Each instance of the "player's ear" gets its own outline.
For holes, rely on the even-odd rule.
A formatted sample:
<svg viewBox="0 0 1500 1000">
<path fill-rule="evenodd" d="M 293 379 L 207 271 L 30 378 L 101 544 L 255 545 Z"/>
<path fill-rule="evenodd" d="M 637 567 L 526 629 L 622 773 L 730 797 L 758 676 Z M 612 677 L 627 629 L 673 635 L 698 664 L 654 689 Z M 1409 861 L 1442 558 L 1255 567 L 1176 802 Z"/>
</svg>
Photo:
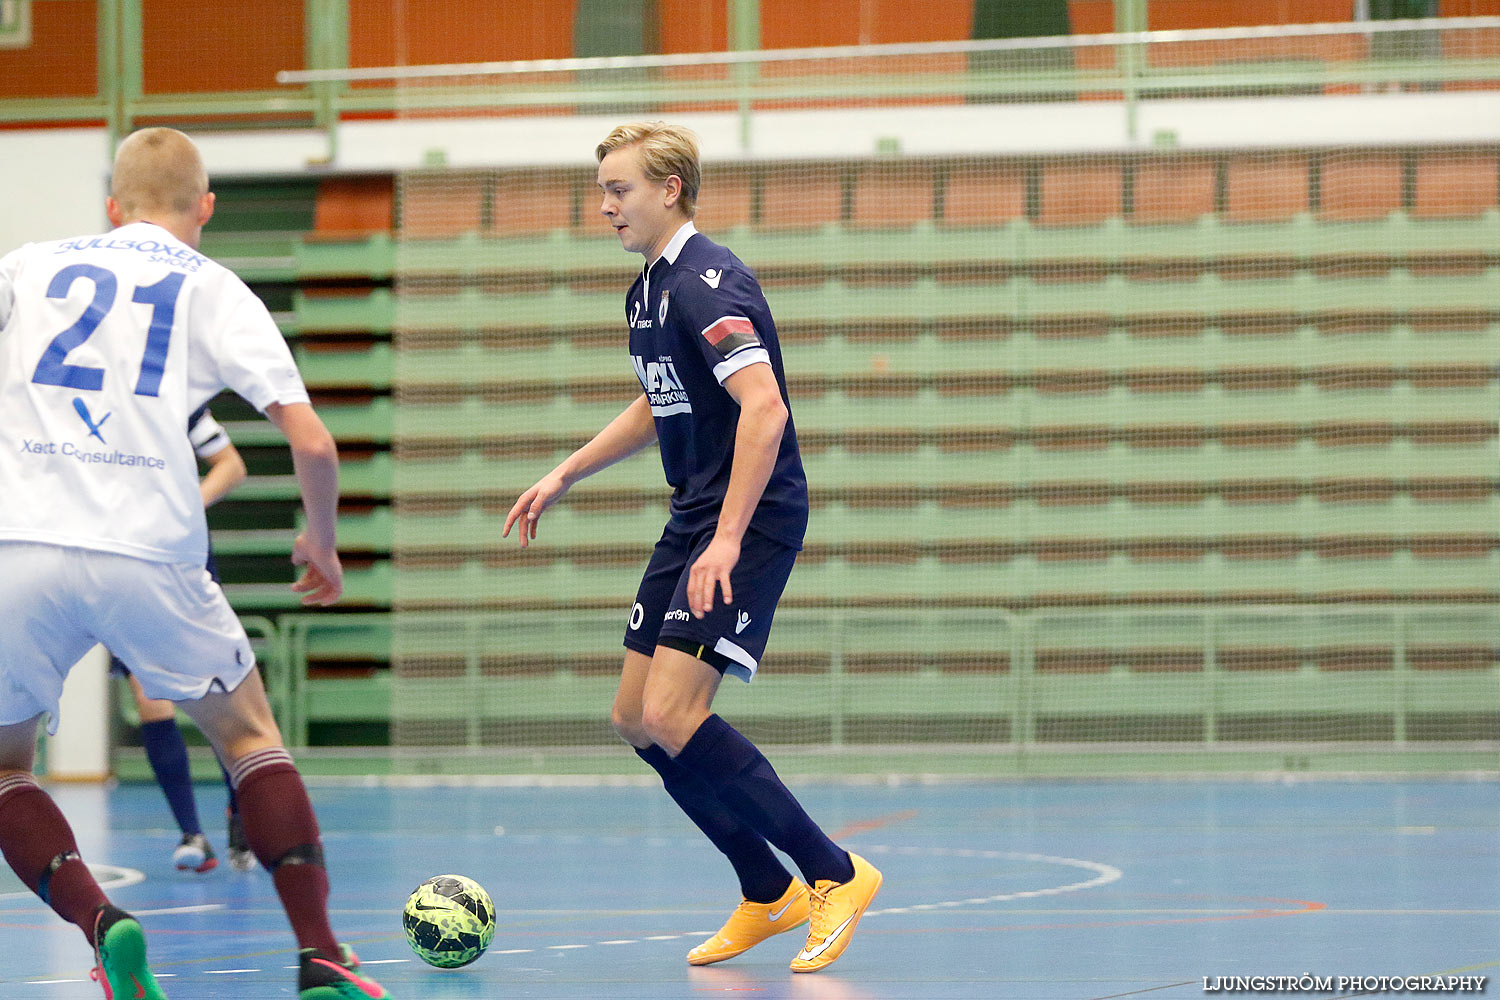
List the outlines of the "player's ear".
<svg viewBox="0 0 1500 1000">
<path fill-rule="evenodd" d="M 664 183 L 665 192 L 663 206 L 669 209 L 676 206 L 680 198 L 682 190 L 682 181 L 680 177 L 674 174 L 668 177 Z"/>
<path fill-rule="evenodd" d="M 206 224 L 211 218 L 214 212 L 216 201 L 216 195 L 211 191 L 204 194 L 200 199 L 196 222 L 200 227 Z"/>
<path fill-rule="evenodd" d="M 124 212 L 119 202 L 112 196 L 107 196 L 106 201 L 106 213 L 111 226 L 116 227 L 124 226 Z"/>
</svg>

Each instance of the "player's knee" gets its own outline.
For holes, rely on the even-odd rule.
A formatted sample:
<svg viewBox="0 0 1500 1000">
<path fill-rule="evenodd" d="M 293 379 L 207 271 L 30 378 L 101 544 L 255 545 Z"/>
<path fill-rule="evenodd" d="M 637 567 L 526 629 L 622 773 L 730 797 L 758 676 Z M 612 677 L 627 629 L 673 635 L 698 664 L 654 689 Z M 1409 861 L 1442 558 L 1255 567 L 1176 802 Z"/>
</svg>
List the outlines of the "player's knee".
<svg viewBox="0 0 1500 1000">
<path fill-rule="evenodd" d="M 238 763 L 263 751 L 271 749 L 285 749 L 279 733 L 256 730 L 239 730 L 229 734 L 209 733 L 209 737 L 220 757 L 232 774 Z"/>
<path fill-rule="evenodd" d="M 37 743 L 36 734 L 36 719 L 29 724 L 22 724 L 10 727 L 0 727 L 0 779 L 22 776 L 30 777 L 33 773 Z"/>
<path fill-rule="evenodd" d="M 649 735 L 656 731 L 660 731 L 669 722 L 674 710 L 670 697 L 665 696 L 660 690 L 652 690 L 649 686 L 642 699 L 641 712 L 641 725 Z"/>
<path fill-rule="evenodd" d="M 284 745 L 280 731 L 268 706 L 261 708 L 252 702 L 246 706 L 230 706 L 219 700 L 211 705 L 201 702 L 184 702 L 185 710 L 212 744 L 222 761 L 236 761 L 251 753 L 270 747 L 279 747 Z"/>
<path fill-rule="evenodd" d="M 26 765 L 16 766 L 16 762 L 0 757 L 0 793 L 26 788 L 37 787 L 34 773 L 31 767 Z"/>
<path fill-rule="evenodd" d="M 169 721 L 175 718 L 176 708 L 171 701 L 142 698 L 138 703 L 138 711 L 141 722 L 145 723 Z"/>
<path fill-rule="evenodd" d="M 612 706 L 611 723 L 618 736 L 624 741 L 636 747 L 643 747 L 649 744 L 650 740 L 643 725 L 640 715 L 626 709 L 617 702 Z"/>
<path fill-rule="evenodd" d="M 701 721 L 691 705 L 672 697 L 648 697 L 643 707 L 641 723 L 647 737 L 653 743 L 673 754 L 679 753 Z"/>
</svg>

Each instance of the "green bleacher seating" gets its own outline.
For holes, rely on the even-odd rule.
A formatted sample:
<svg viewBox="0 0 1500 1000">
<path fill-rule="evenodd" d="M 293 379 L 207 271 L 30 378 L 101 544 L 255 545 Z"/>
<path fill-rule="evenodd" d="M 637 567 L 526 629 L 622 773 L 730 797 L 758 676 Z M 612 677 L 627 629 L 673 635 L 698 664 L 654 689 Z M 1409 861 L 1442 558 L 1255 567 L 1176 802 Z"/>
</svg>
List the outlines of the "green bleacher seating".
<svg viewBox="0 0 1500 1000">
<path fill-rule="evenodd" d="M 1337 158 L 1198 156 L 1104 158 L 1061 171 L 1044 159 L 824 165 L 800 176 L 796 195 L 754 164 L 724 170 L 720 217 L 704 217 L 760 275 L 779 324 L 814 506 L 807 547 L 789 586 L 754 711 L 767 718 L 799 708 L 793 675 L 824 674 L 830 699 L 856 674 L 867 711 L 941 718 L 966 701 L 1007 737 L 1102 739 L 1144 727 L 1194 740 L 1250 738 L 1272 713 L 1380 715 L 1383 696 L 1346 679 L 1377 670 L 1402 674 L 1407 709 L 1439 716 L 1467 700 L 1494 711 L 1484 679 L 1496 663 L 1472 617 L 1455 629 L 1394 623 L 1403 611 L 1373 610 L 1368 644 L 1298 625 L 1281 646 L 1266 644 L 1264 623 L 1220 625 L 1212 642 L 1191 603 L 1390 601 L 1439 617 L 1434 602 L 1492 599 L 1500 556 L 1493 460 L 1500 406 L 1500 228 L 1491 155 L 1470 150 L 1407 165 L 1402 151 Z M 231 584 L 240 606 L 281 612 L 301 664 L 291 731 L 301 740 L 320 724 L 390 719 L 407 682 L 382 669 L 393 647 L 459 675 L 436 680 L 433 696 L 472 697 L 472 719 L 594 718 L 612 691 L 622 617 L 665 514 L 668 490 L 651 451 L 597 475 L 550 513 L 529 550 L 498 534 L 513 497 L 615 416 L 639 391 L 627 358 L 622 297 L 638 266 L 594 216 L 583 173 L 435 172 L 402 182 L 398 231 L 340 239 L 226 238 L 223 251 L 262 281 L 300 282 L 283 320 L 316 403 L 345 452 L 343 547 L 375 558 L 351 561 L 348 604 L 380 610 L 399 602 L 407 633 L 383 615 L 300 615 L 283 584 Z M 283 555 L 291 529 L 221 531 L 223 552 Z M 296 484 L 283 473 L 252 476 L 246 502 L 292 504 Z M 1056 605 L 1148 601 L 1083 630 Z M 500 609 L 422 631 L 406 617 L 450 608 Z M 280 443 L 269 423 L 232 421 L 230 434 L 249 448 Z M 901 198 L 870 197 L 899 174 Z M 1485 196 L 1462 193 L 1473 177 L 1490 178 Z M 1098 728 L 1100 705 L 1127 721 Z M 1216 706 L 1232 693 L 1239 715 L 1221 717 Z M 536 218 L 507 209 L 518 192 Z M 1298 184 L 1253 184 L 1266 171 Z"/>
<path fill-rule="evenodd" d="M 387 443 L 391 440 L 393 402 L 389 396 L 377 396 L 366 400 L 335 400 L 317 403 L 316 408 L 323 421 L 338 442 Z M 267 420 L 248 420 L 244 421 L 223 421 L 229 436 L 240 446 L 284 445 L 284 439 L 276 428 Z"/>
<path fill-rule="evenodd" d="M 1015 607 L 1108 600 L 1223 600 L 1300 601 L 1314 598 L 1371 599 L 1473 600 L 1488 592 L 1500 563 L 1500 546 L 1493 535 L 1461 536 L 1474 549 L 1445 557 L 1440 550 L 1414 552 L 1408 539 L 1377 538 L 1368 557 L 1353 545 L 1346 556 L 1325 540 L 1326 556 L 1292 538 L 1253 539 L 1230 537 L 1167 559 L 1151 551 L 1139 559 L 1104 539 L 1042 540 L 1030 545 L 1007 539 L 987 546 L 982 540 L 913 546 L 866 541 L 836 548 L 809 547 L 785 592 L 788 607 L 851 603 L 1001 603 Z M 649 552 L 649 537 L 645 544 L 573 549 L 560 558 L 544 545 L 525 552 L 494 552 L 454 565 L 452 552 L 428 569 L 414 563 L 401 576 L 402 604 L 416 609 L 460 605 L 525 607 L 611 607 L 633 592 Z"/>
<path fill-rule="evenodd" d="M 383 288 L 374 288 L 366 294 L 312 295 L 298 291 L 294 306 L 293 323 L 297 334 L 303 335 L 315 333 L 324 335 L 349 334 L 389 333 L 393 326 L 395 315 L 395 303 L 390 291 Z"/>
<path fill-rule="evenodd" d="M 295 281 L 297 277 L 296 252 L 298 241 L 296 235 L 281 233 L 217 233 L 205 232 L 201 248 L 206 255 L 234 271 L 241 279 L 250 283 Z"/>
<path fill-rule="evenodd" d="M 1405 269 L 1395 268 L 1382 278 L 1319 279 L 1303 272 L 1290 280 L 1225 280 L 1209 273 L 1185 282 L 1145 283 L 1114 276 L 1092 287 L 1099 293 L 1081 304 L 1078 288 L 1021 278 L 989 285 L 945 285 L 928 278 L 898 289 L 877 290 L 836 281 L 777 290 L 773 301 L 779 324 L 907 321 L 920 324 L 983 324 L 1001 319 L 1001 330 L 1015 323 L 1051 323 L 1089 318 L 1106 326 L 1113 320 L 1207 324 L 1250 321 L 1293 327 L 1323 317 L 1379 318 L 1463 313 L 1494 319 L 1500 286 L 1500 266 L 1479 277 L 1427 277 L 1416 281 Z M 396 320 L 408 330 L 567 329 L 598 324 L 620 314 L 620 294 L 611 292 L 572 292 L 562 286 L 542 293 L 484 293 L 469 287 L 452 294 L 402 297 L 392 309 L 373 292 L 369 300 L 299 299 L 297 319 L 299 330 L 388 330 Z M 1288 303 L 1312 302 L 1311 308 L 1289 310 Z"/>
<path fill-rule="evenodd" d="M 344 592 L 341 602 L 342 606 L 353 608 L 387 608 L 391 605 L 392 583 L 392 571 L 388 560 L 374 560 L 367 566 L 350 565 L 346 559 L 344 569 Z M 224 589 L 232 605 L 238 610 L 255 610 L 261 612 L 286 611 L 300 609 L 300 596 L 287 589 L 294 577 L 293 568 L 288 562 L 286 583 L 243 583 L 225 582 Z"/>
<path fill-rule="evenodd" d="M 345 329 L 320 329 L 317 308 L 305 330 L 297 319 L 298 300 L 340 299 L 351 290 L 356 301 L 387 300 L 394 248 L 390 235 L 390 177 L 215 182 L 220 193 L 219 210 L 204 234 L 203 250 L 236 271 L 264 298 L 289 337 L 309 387 L 342 452 L 341 546 L 346 564 L 346 601 L 355 606 L 389 608 L 390 511 L 385 505 L 391 493 L 390 400 L 379 394 L 390 386 L 390 345 L 362 328 L 352 340 Z M 287 587 L 294 570 L 282 562 L 289 554 L 300 510 L 298 491 L 284 440 L 274 427 L 237 400 L 219 400 L 214 409 L 249 462 L 253 475 L 212 513 L 216 546 L 230 599 L 239 609 L 263 612 L 272 619 L 301 607 Z M 386 206 L 381 218 L 381 186 Z"/>
<path fill-rule="evenodd" d="M 352 347 L 342 345 L 314 348 L 304 342 L 297 345 L 293 352 L 304 381 L 310 390 L 326 389 L 361 388 L 373 390 L 389 390 L 393 379 L 393 353 L 389 343 L 376 343 Z"/>
<path fill-rule="evenodd" d="M 796 274 L 858 274 L 874 269 L 901 268 L 904 273 L 986 281 L 1022 273 L 1051 274 L 1058 264 L 1105 264 L 1103 272 L 1078 271 L 1078 281 L 1093 273 L 1122 273 L 1149 280 L 1155 273 L 1143 267 L 1172 265 L 1190 274 L 1253 262 L 1290 261 L 1304 266 L 1397 265 L 1408 262 L 1495 258 L 1500 212 L 1491 211 L 1476 218 L 1415 218 L 1401 211 L 1369 222 L 1328 223 L 1303 213 L 1285 222 L 1226 224 L 1211 215 L 1172 225 L 1135 226 L 1116 219 L 1091 227 L 1039 228 L 1019 217 L 997 226 L 956 231 L 917 227 L 897 240 L 871 240 L 835 226 L 808 234 L 747 233 L 733 248 L 758 274 L 796 267 Z M 610 319 L 619 314 L 625 291 L 638 266 L 602 229 L 598 235 L 552 234 L 544 237 L 504 239 L 403 240 L 396 245 L 396 271 L 404 277 L 458 284 L 481 276 L 526 275 L 564 283 L 579 275 L 615 294 Z"/>
<path fill-rule="evenodd" d="M 294 745 L 306 745 L 311 725 L 326 723 L 383 723 L 391 717 L 391 678 L 387 668 L 391 647 L 391 619 L 388 613 L 375 614 L 315 612 L 285 614 L 280 618 L 284 645 L 289 660 L 297 666 L 284 676 L 288 709 L 278 716 L 287 739 Z"/>
<path fill-rule="evenodd" d="M 365 456 L 340 455 L 340 488 L 343 498 L 387 499 L 391 496 L 392 466 L 390 452 L 378 451 Z M 232 501 L 297 501 L 300 497 L 295 476 L 289 473 L 280 475 L 251 475 L 233 494 Z"/>
<path fill-rule="evenodd" d="M 344 239 L 321 238 L 313 241 L 301 237 L 297 242 L 293 252 L 296 278 L 304 279 L 356 278 L 370 280 L 389 279 L 394 272 L 396 251 L 394 242 L 389 233 L 377 232 Z"/>
<path fill-rule="evenodd" d="M 296 279 L 295 251 L 302 234 L 313 228 L 317 183 L 300 178 L 280 179 L 216 179 L 213 186 L 217 194 L 215 215 L 203 232 L 201 246 L 202 252 L 228 267 L 248 282 L 289 281 Z"/>
<path fill-rule="evenodd" d="M 342 553 L 387 553 L 391 550 L 393 514 L 389 507 L 379 506 L 366 509 L 355 509 L 345 505 L 338 517 L 338 546 Z M 299 511 L 294 528 L 216 529 L 212 537 L 214 551 L 219 555 L 290 555 L 294 538 L 304 525 Z"/>
</svg>

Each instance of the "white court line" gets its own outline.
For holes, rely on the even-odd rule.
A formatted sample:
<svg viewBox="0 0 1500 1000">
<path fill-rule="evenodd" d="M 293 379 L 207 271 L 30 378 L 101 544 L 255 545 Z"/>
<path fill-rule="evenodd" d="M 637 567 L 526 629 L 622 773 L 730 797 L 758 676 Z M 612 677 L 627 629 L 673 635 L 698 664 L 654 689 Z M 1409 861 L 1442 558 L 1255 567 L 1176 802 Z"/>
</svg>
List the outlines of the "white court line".
<svg viewBox="0 0 1500 1000">
<path fill-rule="evenodd" d="M 1097 888 L 1114 882 L 1123 877 L 1123 871 L 1111 865 L 1089 860 L 1031 853 L 987 850 L 905 847 L 899 848 L 878 845 L 865 848 L 865 854 L 949 857 L 1026 862 L 1062 866 L 1092 873 L 1092 878 L 1044 888 L 1017 891 L 981 897 L 971 897 L 866 911 L 865 917 L 945 909 L 1051 896 Z M 636 939 L 613 939 L 587 944 L 551 945 L 544 950 L 577 950 L 597 946 L 614 946 L 640 943 L 644 941 L 666 941 L 689 937 L 707 937 L 713 932 L 687 931 L 676 934 L 654 935 Z M 491 952 L 494 954 L 530 954 L 534 949 L 509 949 Z"/>
<path fill-rule="evenodd" d="M 1092 889 L 1113 883 L 1123 877 L 1123 871 L 1111 865 L 1089 860 L 1031 853 L 987 850 L 908 847 L 893 848 L 882 844 L 863 848 L 866 855 L 946 857 L 1012 861 L 1062 866 L 1092 873 L 1091 878 L 1060 885 L 984 896 L 931 902 L 867 911 L 865 916 L 905 914 L 1052 896 Z M 563 944 L 548 946 L 545 950 L 580 950 L 592 947 L 634 944 L 643 941 L 670 941 L 684 937 L 707 936 L 713 932 L 689 931 L 676 934 L 647 936 L 640 939 L 615 939 L 586 944 Z M 157 911 L 138 911 L 144 913 L 197 912 L 205 909 L 222 908 L 222 903 L 213 906 L 183 907 Z M 258 968 L 257 969 L 203 970 L 210 975 L 227 975 L 259 972 Z M 516 948 L 491 951 L 493 955 L 532 954 L 536 949 Z M 28 985 L 42 985 L 87 982 L 79 979 L 33 981 Z M 388 959 L 361 963 L 367 965 L 404 963 L 410 959 Z"/>
<path fill-rule="evenodd" d="M 198 913 L 222 910 L 227 908 L 226 904 L 220 903 L 213 904 L 201 904 L 153 909 L 134 909 L 129 911 L 132 916 L 148 916 Z"/>
<path fill-rule="evenodd" d="M 101 887 L 110 892 L 144 882 L 146 878 L 145 874 L 137 869 L 96 862 L 85 862 L 87 867 Z M 34 898 L 32 891 L 24 889 L 16 892 L 0 893 L 0 900 Z"/>
<path fill-rule="evenodd" d="M 893 848 L 878 845 L 866 849 L 866 854 L 881 854 L 961 857 L 988 860 L 1013 860 L 1057 865 L 1076 868 L 1095 873 L 1093 878 L 1057 886 L 977 897 L 866 911 L 865 917 L 905 913 L 1051 896 L 1097 888 L 1119 880 L 1124 874 L 1119 868 L 1100 862 L 1032 853 L 963 849 L 927 848 Z"/>
</svg>

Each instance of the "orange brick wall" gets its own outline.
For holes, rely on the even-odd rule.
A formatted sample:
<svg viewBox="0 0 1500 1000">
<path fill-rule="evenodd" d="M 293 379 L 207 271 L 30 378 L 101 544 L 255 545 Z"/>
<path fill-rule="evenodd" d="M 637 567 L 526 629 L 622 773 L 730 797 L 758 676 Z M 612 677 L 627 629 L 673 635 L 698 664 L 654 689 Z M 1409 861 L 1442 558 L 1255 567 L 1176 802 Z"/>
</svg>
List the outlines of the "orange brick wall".
<svg viewBox="0 0 1500 1000">
<path fill-rule="evenodd" d="M 697 0 L 657 0 L 659 23 L 659 37 L 663 53 L 715 52 L 728 50 L 728 33 L 727 4 L 721 1 L 708 3 Z"/>
<path fill-rule="evenodd" d="M 366 67 L 566 58 L 572 57 L 576 0 L 466 0 L 462 4 L 447 0 L 407 0 L 396 6 L 385 0 L 349 0 L 350 65 Z"/>
<path fill-rule="evenodd" d="M 21 49 L 0 49 L 0 97 L 40 97 L 47 98 L 91 96 L 97 92 L 96 5 L 92 3 L 34 3 L 32 7 L 32 45 Z"/>
<path fill-rule="evenodd" d="M 276 72 L 305 67 L 304 0 L 259 0 L 253 5 L 177 0 L 144 0 L 142 14 L 143 84 L 147 94 L 277 89 Z M 33 4 L 34 9 L 78 4 Z"/>
<path fill-rule="evenodd" d="M 958 40 L 970 38 L 973 20 L 973 3 L 933 3 L 928 0 L 826 0 L 810 3 L 806 0 L 761 0 L 761 42 L 763 48 L 793 48 L 815 46 Z"/>
<path fill-rule="evenodd" d="M 1334 23 L 1351 20 L 1352 0 L 1148 0 L 1148 29 L 1153 30 L 1179 30 L 1220 27 L 1304 23 Z M 1076 34 L 1097 34 L 1114 32 L 1115 28 L 1113 0 L 1070 0 L 1068 5 L 1072 31 Z M 1443 4 L 1496 4 L 1499 0 L 1443 0 Z"/>
<path fill-rule="evenodd" d="M 403 0 L 350 0 L 350 64 L 364 66 L 565 58 L 572 55 L 577 0 Z M 275 89 L 274 73 L 304 65 L 303 0 L 262 0 L 248 16 L 243 5 L 181 0 L 144 0 L 145 90 L 150 93 Z M 972 33 L 973 3 L 909 0 L 761 0 L 762 46 L 772 48 L 965 39 Z M 32 4 L 33 45 L 21 50 L 0 50 L 0 97 L 83 97 L 97 92 L 96 5 L 84 2 Z M 1149 28 L 1160 30 L 1348 20 L 1350 0 L 1149 0 Z M 721 51 L 729 47 L 726 0 L 657 0 L 660 40 L 664 52 Z M 1069 0 L 1069 14 L 1075 35 L 1114 31 L 1113 0 Z M 1500 15 L 1500 0 L 1439 0 L 1443 16 Z"/>
</svg>

